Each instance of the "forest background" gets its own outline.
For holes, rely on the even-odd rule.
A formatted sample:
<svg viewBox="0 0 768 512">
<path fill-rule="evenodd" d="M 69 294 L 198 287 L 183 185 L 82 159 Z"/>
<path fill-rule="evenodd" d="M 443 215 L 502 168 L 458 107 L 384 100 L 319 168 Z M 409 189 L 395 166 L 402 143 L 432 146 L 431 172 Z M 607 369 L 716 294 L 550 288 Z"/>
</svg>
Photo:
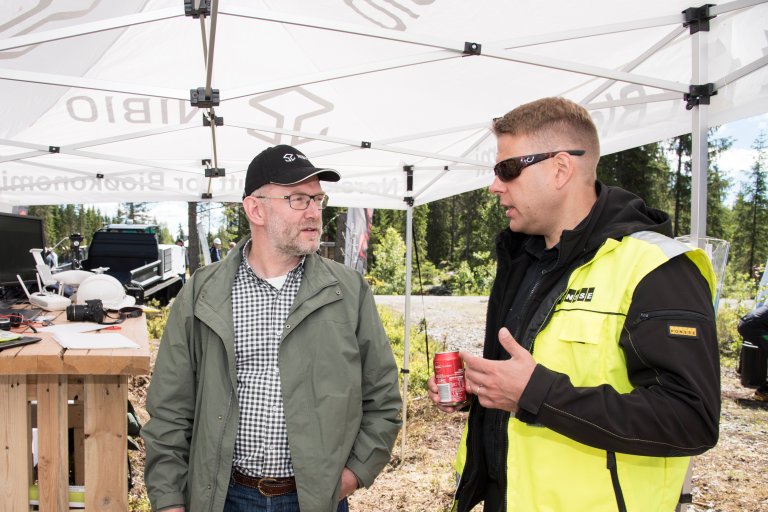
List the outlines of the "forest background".
<svg viewBox="0 0 768 512">
<path fill-rule="evenodd" d="M 508 224 L 497 199 L 483 188 L 413 208 L 415 291 L 440 294 L 487 294 L 495 271 L 494 237 Z M 724 295 L 736 279 L 754 279 L 768 257 L 768 183 L 767 177 L 768 151 L 765 131 L 761 131 L 752 144 L 754 158 L 750 168 L 742 170 L 743 178 L 736 183 L 720 169 L 719 158 L 734 143 L 732 138 L 710 136 L 707 193 L 707 236 L 729 241 L 731 245 Z M 674 237 L 690 233 L 691 169 L 691 136 L 683 136 L 603 156 L 598 165 L 598 178 L 606 184 L 619 186 L 635 193 L 651 206 L 669 213 L 672 218 Z M 179 238 L 187 240 L 190 254 L 201 254 L 217 236 L 226 248 L 229 241 L 237 241 L 248 234 L 248 224 L 238 203 L 188 203 L 188 226 L 195 226 L 212 209 L 219 210 L 224 220 L 216 230 L 209 230 L 206 240 L 198 240 L 197 232 L 181 225 L 170 227 L 149 214 L 149 203 L 122 203 L 114 216 L 105 215 L 94 206 L 72 205 L 30 206 L 29 214 L 43 218 L 47 247 L 62 242 L 56 249 L 62 262 L 68 259 L 68 237 L 73 233 L 81 233 L 87 246 L 93 232 L 110 222 L 158 223 L 161 243 L 172 243 Z M 369 244 L 367 277 L 377 294 L 402 294 L 405 286 L 405 212 L 400 210 L 375 210 Z M 347 208 L 329 207 L 324 213 L 324 240 L 337 241 L 337 219 Z M 202 258 L 190 258 L 191 274 L 202 262 Z"/>
</svg>

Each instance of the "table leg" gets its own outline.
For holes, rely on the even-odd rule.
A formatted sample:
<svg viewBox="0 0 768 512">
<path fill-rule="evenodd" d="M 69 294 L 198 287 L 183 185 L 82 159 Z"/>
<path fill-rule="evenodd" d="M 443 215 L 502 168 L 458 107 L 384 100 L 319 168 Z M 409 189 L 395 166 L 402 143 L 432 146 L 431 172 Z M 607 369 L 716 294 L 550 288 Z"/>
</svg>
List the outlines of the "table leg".
<svg viewBox="0 0 768 512">
<path fill-rule="evenodd" d="M 26 376 L 8 375 L 0 375 L 0 450 L 0 511 L 14 512 L 18 511 L 29 510 L 29 502 L 28 491 L 31 468 L 30 460 L 31 448 L 29 441 L 29 434 L 30 428 L 26 392 Z"/>
<path fill-rule="evenodd" d="M 127 469 L 127 419 L 128 375 L 110 376 L 98 375 L 85 377 L 84 423 L 85 477 L 85 505 L 88 512 L 103 511 L 128 511 Z"/>
<path fill-rule="evenodd" d="M 40 510 L 68 510 L 68 449 L 67 430 L 68 424 L 67 413 L 67 375 L 38 375 L 38 438 L 39 442 L 38 463 L 38 476 L 40 500 Z"/>
</svg>

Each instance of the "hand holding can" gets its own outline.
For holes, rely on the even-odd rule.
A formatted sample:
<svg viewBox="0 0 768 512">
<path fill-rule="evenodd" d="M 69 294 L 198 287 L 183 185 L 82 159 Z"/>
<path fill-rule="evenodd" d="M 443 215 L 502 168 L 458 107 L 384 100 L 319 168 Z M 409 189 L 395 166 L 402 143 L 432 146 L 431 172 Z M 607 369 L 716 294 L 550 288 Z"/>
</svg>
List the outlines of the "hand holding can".
<svg viewBox="0 0 768 512">
<path fill-rule="evenodd" d="M 450 352 L 435 353 L 434 360 L 435 381 L 437 385 L 440 405 L 447 406 L 457 406 L 462 405 L 467 402 L 466 394 L 463 362 L 457 350 Z"/>
</svg>

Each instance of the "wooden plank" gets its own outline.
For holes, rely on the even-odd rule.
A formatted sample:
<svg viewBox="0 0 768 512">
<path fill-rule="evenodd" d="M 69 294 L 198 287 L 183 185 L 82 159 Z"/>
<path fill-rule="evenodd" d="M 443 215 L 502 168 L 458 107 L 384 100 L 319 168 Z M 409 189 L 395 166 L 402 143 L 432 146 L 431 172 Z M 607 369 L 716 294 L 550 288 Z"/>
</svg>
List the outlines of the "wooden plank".
<svg viewBox="0 0 768 512">
<path fill-rule="evenodd" d="M 73 449 L 74 479 L 74 485 L 84 486 L 85 478 L 84 438 L 84 406 L 83 402 L 79 401 L 69 406 L 69 427 L 73 429 L 74 446 Z"/>
<path fill-rule="evenodd" d="M 25 333 L 25 335 L 33 335 L 42 338 L 40 342 L 0 351 L 0 374 L 24 374 L 47 373 L 60 373 L 62 368 L 62 360 L 63 348 L 46 333 L 34 334 Z"/>
<path fill-rule="evenodd" d="M 26 377 L 21 375 L 0 375 L 0 448 L 2 452 L 0 456 L 0 512 L 14 512 L 29 510 L 28 499 L 29 478 L 31 473 L 30 462 L 31 445 L 29 443 L 29 432 L 31 432 L 28 422 L 26 390 Z"/>
<path fill-rule="evenodd" d="M 67 400 L 67 375 L 39 375 L 38 380 L 38 474 L 40 497 L 40 510 L 68 510 L 68 483 Z"/>
<path fill-rule="evenodd" d="M 85 466 L 86 508 L 89 512 L 118 510 L 123 511 L 128 509 L 127 467 L 127 419 L 128 375 L 110 376 L 99 376 L 86 376 L 85 385 Z"/>
<path fill-rule="evenodd" d="M 69 375 L 68 377 L 67 396 L 68 400 L 82 400 L 84 392 L 84 376 Z M 27 396 L 28 400 L 32 401 L 37 399 L 37 375 L 27 375 Z"/>
<path fill-rule="evenodd" d="M 139 344 L 140 348 L 136 349 L 92 350 L 65 350 L 55 341 L 50 333 L 40 333 L 34 335 L 42 338 L 40 342 L 16 348 L 0 351 L 0 374 L 25 374 L 116 375 L 145 375 L 150 373 L 149 344 L 146 325 L 146 318 L 142 317 L 129 319 L 120 324 L 121 330 L 119 332 Z"/>
<path fill-rule="evenodd" d="M 144 375 L 150 373 L 149 341 L 146 328 L 146 322 L 144 317 L 129 319 L 120 324 L 121 330 L 116 332 L 121 333 L 139 345 L 139 349 L 117 349 L 67 350 L 63 358 L 64 372 L 71 374 L 96 375 Z"/>
</svg>

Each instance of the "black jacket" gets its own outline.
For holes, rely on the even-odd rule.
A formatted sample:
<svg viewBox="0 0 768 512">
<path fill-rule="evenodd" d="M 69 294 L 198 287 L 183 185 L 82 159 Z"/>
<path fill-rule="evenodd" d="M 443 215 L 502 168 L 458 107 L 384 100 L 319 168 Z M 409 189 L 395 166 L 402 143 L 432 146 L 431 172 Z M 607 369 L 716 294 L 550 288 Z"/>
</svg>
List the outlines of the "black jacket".
<svg viewBox="0 0 768 512">
<path fill-rule="evenodd" d="M 537 365 L 519 403 L 517 419 L 530 423 L 538 423 L 584 444 L 609 451 L 652 456 L 678 456 L 700 454 L 717 443 L 720 408 L 720 368 L 713 302 L 708 283 L 687 256 L 678 256 L 647 275 L 636 288 L 619 343 L 626 355 L 629 379 L 635 388 L 630 394 L 620 394 L 611 387 L 574 388 L 568 376 Z M 565 290 L 569 275 L 577 267 L 590 260 L 607 238 L 617 239 L 639 231 L 652 231 L 671 236 L 669 217 L 662 212 L 648 207 L 636 196 L 619 188 L 606 186 L 597 182 L 598 199 L 587 217 L 576 229 L 563 232 L 557 261 L 552 269 L 539 278 L 529 292 L 520 315 L 521 321 L 516 341 L 532 350 L 535 336 L 546 323 L 553 304 Z M 504 322 L 530 257 L 523 247 L 529 236 L 505 229 L 497 238 L 498 267 L 488 306 L 484 352 L 485 359 L 504 359 L 508 357 L 498 341 L 497 334 Z M 474 398 L 468 420 L 467 461 L 456 495 L 460 511 L 469 509 L 484 498 L 485 464 L 481 437 L 484 409 Z M 695 320 L 702 335 L 695 343 L 677 343 L 668 336 L 664 321 L 639 321 L 641 313 L 665 311 L 688 321 Z M 630 336 L 635 346 L 628 350 Z M 540 461 L 545 464 L 557 461 Z"/>
<path fill-rule="evenodd" d="M 746 340 L 754 344 L 763 350 L 768 352 L 768 305 L 762 305 L 749 313 L 742 318 L 739 323 L 737 329 L 740 335 Z"/>
</svg>

